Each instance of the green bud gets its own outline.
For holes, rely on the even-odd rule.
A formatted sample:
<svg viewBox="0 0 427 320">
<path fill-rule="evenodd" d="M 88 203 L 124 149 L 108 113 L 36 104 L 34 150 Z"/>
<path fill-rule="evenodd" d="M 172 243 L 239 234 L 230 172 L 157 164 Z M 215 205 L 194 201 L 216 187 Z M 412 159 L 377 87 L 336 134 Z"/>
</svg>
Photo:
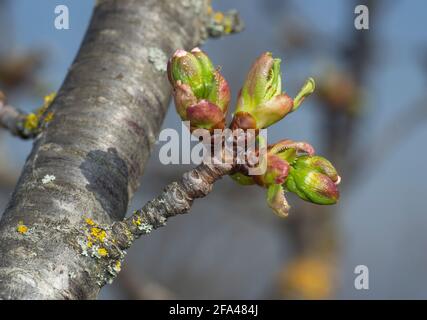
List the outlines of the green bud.
<svg viewBox="0 0 427 320">
<path fill-rule="evenodd" d="M 323 157 L 315 155 L 317 156 L 302 156 L 298 157 L 297 161 L 295 161 L 294 167 L 297 168 L 307 167 L 317 171 L 324 174 L 330 178 L 334 183 L 338 183 L 340 178 L 335 168 L 330 161 Z"/>
<path fill-rule="evenodd" d="M 177 112 L 184 121 L 189 120 L 192 130 L 199 128 L 204 128 L 211 129 L 224 127 L 224 121 L 230 99 L 230 92 L 228 84 L 219 71 L 215 70 L 214 66 L 208 56 L 198 48 L 194 48 L 190 53 L 184 50 L 177 50 L 169 61 L 168 66 L 168 78 L 174 90 L 173 94 Z"/>
<path fill-rule="evenodd" d="M 254 63 L 249 71 L 243 86 L 239 94 L 236 110 L 236 115 L 243 113 L 248 113 L 257 121 L 256 128 L 264 128 L 284 117 L 284 115 L 292 109 L 292 100 L 285 95 L 281 95 L 281 86 L 280 59 L 274 59 L 269 51 L 261 55 Z"/>
<path fill-rule="evenodd" d="M 254 63 L 249 71 L 243 86 L 239 94 L 236 109 L 233 120 L 233 126 L 235 127 L 241 123 L 245 125 L 248 123 L 246 119 L 237 119 L 244 114 L 249 114 L 255 121 L 255 129 L 267 128 L 283 118 L 288 114 L 296 110 L 301 104 L 305 97 L 312 93 L 315 87 L 313 78 L 310 78 L 303 87 L 294 100 L 282 91 L 281 84 L 281 75 L 280 66 L 281 60 L 273 58 L 271 52 L 265 52 Z"/>
<path fill-rule="evenodd" d="M 337 186 L 340 179 L 330 162 L 319 156 L 302 156 L 297 159 L 292 166 L 285 184 L 286 188 L 290 191 L 295 193 L 302 199 L 318 204 L 328 205 L 329 204 L 335 204 L 339 198 L 339 192 Z"/>
<path fill-rule="evenodd" d="M 244 84 L 242 88 L 240 97 L 236 111 L 251 111 L 259 105 L 268 101 L 276 95 L 281 94 L 281 88 L 280 59 L 274 59 L 269 51 L 259 56 L 252 66 L 247 76 Z"/>
<path fill-rule="evenodd" d="M 185 84 L 189 86 L 196 98 L 201 99 L 207 98 L 210 92 L 214 82 L 214 74 L 215 70 L 208 56 L 197 48 L 196 48 L 189 52 L 182 50 L 177 50 L 169 61 L 168 68 L 168 76 L 170 81 L 174 87 L 180 84 Z"/>
</svg>

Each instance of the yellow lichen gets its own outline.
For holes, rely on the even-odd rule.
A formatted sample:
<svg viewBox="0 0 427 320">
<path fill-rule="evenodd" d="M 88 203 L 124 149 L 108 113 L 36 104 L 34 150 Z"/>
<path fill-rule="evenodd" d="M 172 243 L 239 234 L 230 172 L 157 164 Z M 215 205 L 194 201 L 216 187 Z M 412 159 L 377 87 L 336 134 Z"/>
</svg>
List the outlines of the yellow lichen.
<svg viewBox="0 0 427 320">
<path fill-rule="evenodd" d="M 222 22 L 224 18 L 224 14 L 223 13 L 218 11 L 219 12 L 215 12 L 213 16 L 214 21 L 219 24 L 221 24 L 221 22 Z"/>
<path fill-rule="evenodd" d="M 42 106 L 35 111 L 35 113 L 30 113 L 25 117 L 23 126 L 25 130 L 31 132 L 36 131 L 40 126 L 40 121 L 44 116 L 43 122 L 45 123 L 49 123 L 53 118 L 53 112 L 49 112 L 49 113 L 45 115 L 46 112 L 49 106 L 52 102 L 54 99 L 56 95 L 54 92 L 44 97 L 44 102 Z"/>
<path fill-rule="evenodd" d="M 44 122 L 47 123 L 51 122 L 53 119 L 53 112 L 49 112 L 49 114 L 48 112 L 44 119 Z"/>
<path fill-rule="evenodd" d="M 87 245 L 88 248 L 91 248 L 93 246 L 93 242 L 92 241 L 88 241 L 86 245 Z"/>
<path fill-rule="evenodd" d="M 88 225 L 93 226 L 95 225 L 95 223 L 92 219 L 88 218 L 86 218 L 85 221 Z"/>
<path fill-rule="evenodd" d="M 98 254 L 102 257 L 104 257 L 108 255 L 108 253 L 107 249 L 100 247 L 102 248 L 100 248 L 97 250 Z"/>
<path fill-rule="evenodd" d="M 54 92 L 50 93 L 51 94 L 45 96 L 44 99 L 44 106 L 48 107 L 53 101 L 54 100 L 56 96 L 56 92 Z"/>
<path fill-rule="evenodd" d="M 135 226 L 139 226 L 143 223 L 142 222 L 140 217 L 135 218 L 135 216 L 132 221 L 132 222 Z"/>
<path fill-rule="evenodd" d="M 97 240 L 101 242 L 103 242 L 105 240 L 106 234 L 105 230 L 101 229 L 97 227 L 92 227 L 90 231 L 90 235 L 94 237 Z"/>
<path fill-rule="evenodd" d="M 116 272 L 120 272 L 121 270 L 121 261 L 119 260 L 117 261 L 116 262 L 114 268 L 114 269 Z"/>
<path fill-rule="evenodd" d="M 28 232 L 28 227 L 23 224 L 23 221 L 19 221 L 17 228 L 16 227 L 17 232 L 21 233 L 19 234 L 24 234 Z"/>
<path fill-rule="evenodd" d="M 233 23 L 231 19 L 229 18 L 227 19 L 225 19 L 224 27 L 224 31 L 226 34 L 230 34 L 233 29 Z"/>
<path fill-rule="evenodd" d="M 28 131 L 32 131 L 37 129 L 39 124 L 39 119 L 37 115 L 33 113 L 29 113 L 25 118 L 24 123 L 24 129 Z"/>
</svg>

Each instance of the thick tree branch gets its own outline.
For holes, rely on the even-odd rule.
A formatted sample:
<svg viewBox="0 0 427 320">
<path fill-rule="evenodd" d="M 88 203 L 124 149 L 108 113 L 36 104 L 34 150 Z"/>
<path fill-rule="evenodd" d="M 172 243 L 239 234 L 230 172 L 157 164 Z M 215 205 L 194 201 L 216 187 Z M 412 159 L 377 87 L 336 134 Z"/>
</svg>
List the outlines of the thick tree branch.
<svg viewBox="0 0 427 320">
<path fill-rule="evenodd" d="M 176 48 L 189 49 L 199 44 L 207 34 L 206 27 L 208 0 L 98 0 L 90 25 L 78 54 L 55 100 L 48 110 L 53 113 L 53 119 L 37 138 L 19 181 L 0 223 L 0 299 L 72 299 L 95 298 L 101 286 L 108 280 L 105 276 L 106 266 L 105 252 L 100 247 L 97 257 L 82 251 L 81 237 L 90 231 L 95 239 L 102 240 L 105 234 L 86 223 L 93 220 L 102 225 L 108 225 L 123 218 L 129 201 L 137 187 L 152 145 L 158 133 L 170 99 L 170 90 L 165 72 L 166 60 Z M 148 206 L 141 214 L 146 218 L 159 216 Z M 117 257 L 116 264 L 107 268 L 112 274 L 117 270 L 121 257 Z M 165 206 L 159 214 L 171 215 L 173 211 Z M 186 184 L 178 184 L 176 190 L 190 187 Z M 89 218 L 83 227 L 83 217 Z M 182 209 L 187 208 L 184 200 Z"/>
</svg>

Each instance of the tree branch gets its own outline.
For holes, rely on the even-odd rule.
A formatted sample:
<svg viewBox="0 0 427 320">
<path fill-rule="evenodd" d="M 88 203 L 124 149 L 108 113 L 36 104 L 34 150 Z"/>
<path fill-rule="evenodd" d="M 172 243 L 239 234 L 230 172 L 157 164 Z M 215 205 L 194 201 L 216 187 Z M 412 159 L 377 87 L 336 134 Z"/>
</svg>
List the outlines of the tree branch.
<svg viewBox="0 0 427 320">
<path fill-rule="evenodd" d="M 5 103 L 5 98 L 4 94 L 0 91 L 0 127 L 10 131 L 11 134 L 17 136 L 24 138 L 29 138 L 30 136 L 24 128 L 24 121 L 25 123 L 26 114 L 11 106 Z"/>
<path fill-rule="evenodd" d="M 82 251 L 81 236 L 89 229 L 93 237 L 99 240 L 105 235 L 87 224 L 82 226 L 84 216 L 102 225 L 109 225 L 124 218 L 128 203 L 137 187 L 152 145 L 159 131 L 170 100 L 170 89 L 165 72 L 166 60 L 176 48 L 189 49 L 199 44 L 207 34 L 206 27 L 208 0 L 98 0 L 87 33 L 76 58 L 56 98 L 48 110 L 53 113 L 53 119 L 36 139 L 19 181 L 0 223 L 0 299 L 71 299 L 96 298 L 100 288 L 108 279 L 102 278 L 106 271 L 106 265 L 103 257 L 104 251 L 99 248 L 98 256 L 93 257 Z M 141 218 L 151 219 L 189 208 L 189 201 L 183 201 L 181 209 L 162 206 L 160 197 L 141 211 Z M 172 192 L 196 192 L 188 184 L 177 184 L 168 189 Z M 117 263 L 107 268 L 111 273 L 119 267 Z M 158 203 L 160 215 L 153 208 L 154 203 Z M 206 175 L 205 182 L 209 182 L 211 175 Z M 162 195 L 169 200 L 170 193 Z M 125 220 L 125 226 L 133 223 Z M 136 238 L 141 230 L 135 231 Z"/>
<path fill-rule="evenodd" d="M 187 213 L 190 209 L 192 204 L 195 199 L 204 197 L 211 192 L 212 188 L 214 182 L 231 172 L 232 168 L 231 164 L 202 164 L 197 167 L 185 173 L 180 181 L 169 184 L 159 196 L 149 202 L 141 209 L 136 211 L 129 217 L 119 222 L 115 222 L 112 227 L 112 233 L 116 245 L 122 250 L 129 248 L 134 241 L 142 235 L 148 234 L 154 229 L 164 226 L 169 218 L 181 214 Z"/>
</svg>

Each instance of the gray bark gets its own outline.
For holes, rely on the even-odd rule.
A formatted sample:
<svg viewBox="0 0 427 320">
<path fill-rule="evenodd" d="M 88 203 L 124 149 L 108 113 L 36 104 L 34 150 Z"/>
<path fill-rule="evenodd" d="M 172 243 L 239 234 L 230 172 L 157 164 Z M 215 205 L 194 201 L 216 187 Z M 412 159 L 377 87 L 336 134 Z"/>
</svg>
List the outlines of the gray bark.
<svg viewBox="0 0 427 320">
<path fill-rule="evenodd" d="M 100 225 L 109 225 L 124 218 L 129 202 L 137 187 L 152 145 L 160 129 L 170 98 L 170 88 L 165 74 L 166 58 L 177 48 L 189 49 L 200 43 L 206 33 L 204 17 L 206 13 L 207 0 L 105 0 L 97 2 L 90 25 L 78 54 L 55 100 L 50 107 L 55 116 L 46 129 L 36 138 L 34 145 L 15 190 L 0 223 L 0 299 L 95 299 L 100 288 L 108 279 L 102 258 L 82 254 L 81 238 L 88 230 L 83 218 L 90 218 Z M 21 233 L 17 231 L 18 225 L 25 225 L 29 231 Z M 56 177 L 52 182 L 41 181 L 47 175 Z"/>
</svg>

